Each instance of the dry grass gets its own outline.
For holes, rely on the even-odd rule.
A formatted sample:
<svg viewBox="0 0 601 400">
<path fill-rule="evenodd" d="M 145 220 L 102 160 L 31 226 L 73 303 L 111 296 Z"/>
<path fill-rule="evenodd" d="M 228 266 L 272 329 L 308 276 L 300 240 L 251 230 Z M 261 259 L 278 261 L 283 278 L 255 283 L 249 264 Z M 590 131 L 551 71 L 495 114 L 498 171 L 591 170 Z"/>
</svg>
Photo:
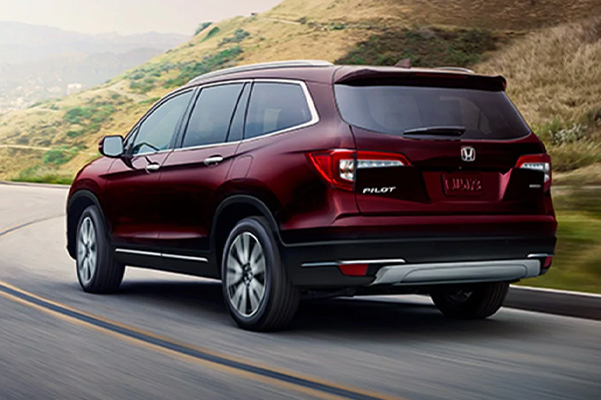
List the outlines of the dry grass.
<svg viewBox="0 0 601 400">
<path fill-rule="evenodd" d="M 352 22 L 379 21 L 387 21 L 391 24 L 407 24 L 452 25 L 465 28 L 471 27 L 506 30 L 530 30 L 576 20 L 601 13 L 601 2 L 595 0 L 443 0 L 286 0 L 266 14 L 272 17 L 281 17 L 289 19 L 297 19 L 303 17 L 316 21 L 329 21 L 336 20 Z"/>
<path fill-rule="evenodd" d="M 601 17 L 586 22 L 568 24 L 529 34 L 491 57 L 488 61 L 475 67 L 478 72 L 490 74 L 503 74 L 509 81 L 508 92 L 529 123 L 536 125 L 547 123 L 558 117 L 565 121 L 577 121 L 588 111 L 601 105 Z"/>
<path fill-rule="evenodd" d="M 168 63 L 183 65 L 202 61 L 204 57 L 214 55 L 231 45 L 219 47 L 224 38 L 231 37 L 238 28 L 251 34 L 238 44 L 244 53 L 226 65 L 303 58 L 336 60 L 375 34 L 420 24 L 475 27 L 503 30 L 503 34 L 511 34 L 505 30 L 527 31 L 531 29 L 577 19 L 595 12 L 601 14 L 601 3 L 597 0 L 580 0 L 569 2 L 561 0 L 529 0 L 508 2 L 503 0 L 286 0 L 272 10 L 256 17 L 237 17 L 214 24 L 188 42 L 152 60 L 140 68 L 155 70 Z M 594 43 L 595 31 L 583 25 L 570 25 L 518 39 L 508 52 L 500 51 L 487 63 L 478 66 L 479 70 L 506 74 L 509 78 L 511 94 L 525 112 L 530 122 L 543 123 L 557 114 L 570 118 L 598 101 L 600 79 L 592 60 L 599 51 L 598 43 Z M 149 107 L 151 101 L 171 91 L 163 84 L 170 79 L 177 78 L 181 70 L 173 69 L 153 78 L 156 82 L 143 92 L 130 89 L 133 71 L 129 71 L 94 89 L 58 100 L 47 102 L 36 108 L 0 115 L 0 144 L 14 144 L 45 147 L 78 147 L 82 151 L 69 162 L 60 166 L 61 170 L 71 173 L 79 169 L 95 153 L 99 138 L 108 134 L 125 134 Z M 116 111 L 96 129 L 74 138 L 67 135 L 68 131 L 85 130 L 87 126 L 72 125 L 64 121 L 66 111 L 75 107 L 92 105 L 109 101 L 115 106 Z M 41 164 L 43 153 L 33 151 L 18 157 L 4 149 L 0 154 L 0 179 L 13 177 L 30 167 Z M 206 34 L 217 25 L 220 32 L 206 40 Z M 552 51 L 564 56 L 555 61 Z M 547 55 L 539 54 L 539 47 L 545 47 Z M 549 32 L 556 36 L 555 41 L 548 41 Z M 120 100 L 111 100 L 114 95 L 122 96 Z M 565 68 L 569 73 L 559 74 Z M 579 64 L 586 66 L 584 72 Z M 576 35 L 572 41 L 569 35 Z"/>
</svg>

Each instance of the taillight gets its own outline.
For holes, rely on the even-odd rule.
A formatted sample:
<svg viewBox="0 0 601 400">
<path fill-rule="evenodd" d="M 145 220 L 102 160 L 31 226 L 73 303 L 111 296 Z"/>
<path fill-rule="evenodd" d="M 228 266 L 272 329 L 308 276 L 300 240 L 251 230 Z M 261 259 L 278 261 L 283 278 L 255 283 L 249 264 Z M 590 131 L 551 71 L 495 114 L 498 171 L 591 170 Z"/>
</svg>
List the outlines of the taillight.
<svg viewBox="0 0 601 400">
<path fill-rule="evenodd" d="M 516 164 L 516 168 L 527 169 L 539 171 L 544 174 L 544 190 L 547 191 L 550 189 L 552 180 L 552 174 L 551 159 L 548 154 L 537 154 L 533 155 L 529 155 L 521 156 L 518 160 Z"/>
<path fill-rule="evenodd" d="M 355 179 L 355 171 L 359 169 L 382 168 L 404 166 L 411 165 L 405 156 L 399 154 L 370 151 L 358 151 L 343 149 L 336 149 L 325 151 L 308 153 L 308 158 L 319 173 L 326 181 L 336 188 L 349 191 L 353 190 Z"/>
</svg>

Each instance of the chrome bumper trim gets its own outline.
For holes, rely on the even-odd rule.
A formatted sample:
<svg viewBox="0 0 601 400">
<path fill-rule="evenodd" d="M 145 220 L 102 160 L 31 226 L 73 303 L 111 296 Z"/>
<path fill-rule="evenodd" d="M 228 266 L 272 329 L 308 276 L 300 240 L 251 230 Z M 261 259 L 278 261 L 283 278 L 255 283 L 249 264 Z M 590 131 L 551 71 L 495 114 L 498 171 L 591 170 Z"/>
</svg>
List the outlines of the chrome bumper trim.
<svg viewBox="0 0 601 400">
<path fill-rule="evenodd" d="M 491 261 L 463 262 L 409 264 L 386 266 L 381 268 L 376 274 L 376 278 L 369 286 L 385 284 L 402 285 L 430 284 L 457 283 L 503 281 L 511 281 L 538 276 L 540 272 L 541 265 L 538 259 L 526 259 Z"/>
<path fill-rule="evenodd" d="M 360 264 L 388 264 L 393 263 L 398 264 L 405 263 L 405 259 L 377 259 L 365 260 L 367 259 L 359 260 L 344 260 L 338 261 L 316 262 L 310 262 L 301 264 L 302 268 L 320 267 L 337 266 L 341 265 Z"/>
</svg>

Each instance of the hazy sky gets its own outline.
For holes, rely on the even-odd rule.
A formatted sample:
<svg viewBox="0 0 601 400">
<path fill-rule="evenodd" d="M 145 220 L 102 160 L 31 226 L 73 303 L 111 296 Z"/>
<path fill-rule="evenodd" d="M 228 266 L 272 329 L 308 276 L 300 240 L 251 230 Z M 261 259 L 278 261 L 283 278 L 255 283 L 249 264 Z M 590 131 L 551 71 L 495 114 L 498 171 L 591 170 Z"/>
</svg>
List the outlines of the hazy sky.
<svg viewBox="0 0 601 400">
<path fill-rule="evenodd" d="M 180 33 L 192 35 L 197 25 L 204 21 L 216 21 L 238 15 L 248 15 L 252 12 L 260 12 L 268 10 L 283 0 L 0 0 L 0 20 L 22 22 L 41 25 L 48 25 L 84 33 L 96 33 L 117 32 L 123 34 L 139 33 L 152 31 L 163 32 Z"/>
</svg>

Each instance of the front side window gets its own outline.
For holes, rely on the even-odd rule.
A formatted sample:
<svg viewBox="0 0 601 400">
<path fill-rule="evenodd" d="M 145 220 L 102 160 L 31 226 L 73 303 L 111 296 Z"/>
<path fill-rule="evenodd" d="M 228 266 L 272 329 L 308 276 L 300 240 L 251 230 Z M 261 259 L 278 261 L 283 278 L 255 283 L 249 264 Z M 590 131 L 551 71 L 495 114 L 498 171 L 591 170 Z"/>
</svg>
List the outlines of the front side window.
<svg viewBox="0 0 601 400">
<path fill-rule="evenodd" d="M 226 138 L 234 110 L 239 99 L 243 84 L 229 84 L 204 88 L 201 93 L 196 103 L 188 124 L 184 138 L 183 147 L 192 147 L 222 143 L 226 141 Z"/>
<path fill-rule="evenodd" d="M 303 89 L 299 84 L 292 83 L 260 82 L 254 84 L 250 100 L 245 130 L 245 138 L 251 138 L 299 126 L 311 121 L 312 117 Z"/>
<path fill-rule="evenodd" d="M 193 92 L 189 91 L 175 96 L 167 100 L 152 112 L 142 123 L 134 140 L 131 152 L 132 155 L 145 154 L 152 153 L 169 149 L 178 124 L 191 98 Z"/>
</svg>

